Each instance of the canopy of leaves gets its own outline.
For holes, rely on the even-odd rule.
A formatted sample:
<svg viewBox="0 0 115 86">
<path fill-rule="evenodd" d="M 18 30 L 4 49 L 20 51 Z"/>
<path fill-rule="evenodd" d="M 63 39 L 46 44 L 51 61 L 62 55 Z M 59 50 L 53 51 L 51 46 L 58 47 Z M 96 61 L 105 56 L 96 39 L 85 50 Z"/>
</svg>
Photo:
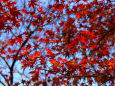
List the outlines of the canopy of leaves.
<svg viewBox="0 0 115 86">
<path fill-rule="evenodd" d="M 115 36 L 115 14 L 114 16 L 115 10 L 114 3 L 110 0 L 101 0 L 103 1 L 97 0 L 46 0 L 48 1 L 40 0 L 0 0 L 0 62 L 1 60 L 0 67 L 0 77 L 2 77 L 0 83 L 5 86 L 19 86 L 17 85 L 37 86 L 41 84 L 44 86 L 50 85 L 53 86 L 59 86 L 63 85 L 68 86 L 75 86 L 79 85 L 83 86 L 90 85 L 97 83 L 99 86 L 103 84 L 107 84 L 113 85 L 115 77 L 115 54 L 114 50 Z M 15 81 L 15 77 L 17 78 L 19 74 L 18 81 Z"/>
</svg>

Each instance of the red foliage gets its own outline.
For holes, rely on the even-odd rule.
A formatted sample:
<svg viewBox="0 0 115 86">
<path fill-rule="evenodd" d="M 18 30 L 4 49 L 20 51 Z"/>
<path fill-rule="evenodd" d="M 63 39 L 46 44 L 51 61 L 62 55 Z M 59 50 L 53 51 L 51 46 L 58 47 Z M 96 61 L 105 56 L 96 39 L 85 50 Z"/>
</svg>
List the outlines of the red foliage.
<svg viewBox="0 0 115 86">
<path fill-rule="evenodd" d="M 67 86 L 72 85 L 72 86 L 81 85 L 85 86 L 86 83 L 79 81 L 85 81 L 87 78 L 87 84 L 91 85 L 96 82 L 100 85 L 100 84 L 109 83 L 111 86 L 114 82 L 115 74 L 115 54 L 113 51 L 115 40 L 115 20 L 113 3 L 109 0 L 102 0 L 104 1 L 97 0 L 93 0 L 89 3 L 88 0 L 53 0 L 53 2 L 49 3 L 45 6 L 45 2 L 40 2 L 37 0 L 23 0 L 21 5 L 17 2 L 13 2 L 12 0 L 0 0 L 0 37 L 1 35 L 0 42 L 0 53 L 1 63 L 6 63 L 4 64 L 8 66 L 1 65 L 0 69 L 0 74 L 3 78 L 5 82 L 0 81 L 1 84 L 3 85 L 7 84 L 9 86 L 18 85 L 22 84 L 37 86 L 41 84 L 44 86 L 50 85 L 54 86 L 55 85 L 59 85 L 59 86 L 63 85 Z M 21 81 L 17 82 L 15 80 L 15 72 L 19 73 L 22 78 Z M 8 70 L 5 74 L 3 71 L 6 66 Z M 21 67 L 15 65 L 19 62 Z M 25 72 L 29 72 L 29 74 L 25 74 Z M 31 77 L 28 77 L 30 73 Z M 27 78 L 26 80 L 23 76 Z M 27 69 L 30 68 L 30 70 Z"/>
</svg>

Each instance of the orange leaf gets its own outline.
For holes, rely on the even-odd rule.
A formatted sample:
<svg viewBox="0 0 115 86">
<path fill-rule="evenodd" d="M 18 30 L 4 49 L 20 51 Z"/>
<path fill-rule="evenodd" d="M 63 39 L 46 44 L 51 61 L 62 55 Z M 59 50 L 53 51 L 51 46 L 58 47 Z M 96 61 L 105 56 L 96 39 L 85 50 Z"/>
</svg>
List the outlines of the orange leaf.
<svg viewBox="0 0 115 86">
<path fill-rule="evenodd" d="M 39 7 L 38 10 L 41 11 L 42 9 L 42 7 Z"/>
<path fill-rule="evenodd" d="M 41 52 L 42 51 L 38 52 L 37 52 L 33 55 L 36 57 L 40 56 Z"/>
<path fill-rule="evenodd" d="M 24 9 L 22 9 L 22 13 L 27 14 L 27 11 Z"/>
<path fill-rule="evenodd" d="M 55 65 L 56 67 L 58 65 L 57 61 L 54 59 L 50 59 L 50 63 Z"/>
<path fill-rule="evenodd" d="M 80 13 L 77 13 L 77 18 L 80 19 L 81 15 Z"/>
<path fill-rule="evenodd" d="M 50 49 L 46 48 L 45 49 L 47 52 L 47 54 L 53 54 Z"/>
<path fill-rule="evenodd" d="M 60 61 L 65 62 L 68 60 L 62 58 L 58 58 Z"/>
</svg>

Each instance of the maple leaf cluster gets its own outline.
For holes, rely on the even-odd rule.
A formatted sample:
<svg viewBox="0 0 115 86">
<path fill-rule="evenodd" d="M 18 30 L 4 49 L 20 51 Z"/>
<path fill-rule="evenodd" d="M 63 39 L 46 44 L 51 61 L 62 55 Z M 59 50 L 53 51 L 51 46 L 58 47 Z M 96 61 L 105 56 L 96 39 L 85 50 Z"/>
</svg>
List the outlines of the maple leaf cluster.
<svg viewBox="0 0 115 86">
<path fill-rule="evenodd" d="M 111 2 L 111 0 L 90 0 L 92 1 L 84 0 L 50 0 L 46 1 L 38 0 L 26 0 L 20 1 L 4 0 L 0 0 L 0 62 L 1 60 L 0 67 L 0 75 L 4 80 L 0 80 L 0 84 L 7 86 L 16 86 L 20 85 L 35 86 L 41 85 L 45 86 L 49 85 L 54 86 L 62 86 L 60 85 L 68 86 L 72 85 L 73 86 L 82 85 L 80 86 L 92 85 L 96 83 L 100 86 L 100 85 L 107 84 L 114 85 L 115 73 L 115 54 L 114 50 L 115 36 L 115 18 L 114 11 L 115 13 L 114 3 Z M 15 80 L 19 75 L 20 77 L 18 81 Z"/>
</svg>

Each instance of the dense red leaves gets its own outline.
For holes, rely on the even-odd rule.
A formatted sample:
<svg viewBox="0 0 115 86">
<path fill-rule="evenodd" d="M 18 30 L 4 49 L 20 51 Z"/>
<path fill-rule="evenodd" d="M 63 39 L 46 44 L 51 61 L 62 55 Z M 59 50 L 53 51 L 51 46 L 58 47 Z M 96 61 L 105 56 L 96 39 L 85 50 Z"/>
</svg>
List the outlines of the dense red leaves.
<svg viewBox="0 0 115 86">
<path fill-rule="evenodd" d="M 45 49 L 47 52 L 47 54 L 52 55 L 53 54 L 51 50 L 49 48 L 45 48 Z"/>
<path fill-rule="evenodd" d="M 111 59 L 108 63 L 109 67 L 109 69 L 111 69 L 115 70 L 115 59 Z"/>
<path fill-rule="evenodd" d="M 43 83 L 43 86 L 52 85 L 77 85 L 81 83 L 78 81 L 82 79 L 84 80 L 87 79 L 88 85 L 92 85 L 92 83 L 96 82 L 100 84 L 107 83 L 105 82 L 109 81 L 111 85 L 112 85 L 115 74 L 114 75 L 115 65 L 115 59 L 113 58 L 115 55 L 111 50 L 114 45 L 114 39 L 115 29 L 114 31 L 115 24 L 114 9 L 110 0 L 104 1 L 93 0 L 91 3 L 86 0 L 54 0 L 54 2 L 50 4 L 47 4 L 47 8 L 44 7 L 44 3 L 37 0 L 30 0 L 27 2 L 23 1 L 23 6 L 19 7 L 17 3 L 9 0 L 0 0 L 0 34 L 3 38 L 5 36 L 1 34 L 5 34 L 9 37 L 4 39 L 7 41 L 3 42 L 0 38 L 0 55 L 9 68 L 10 72 L 9 71 L 10 75 L 6 83 L 9 83 L 11 85 L 18 85 L 21 83 L 15 83 L 13 77 L 14 69 L 16 61 L 20 61 L 22 64 L 21 68 L 24 72 L 28 67 L 33 70 L 28 72 L 32 75 L 29 81 L 21 79 L 22 84 L 32 85 L 37 86 Z M 6 62 L 12 58 L 11 67 Z M 85 83 L 80 84 L 85 85 Z"/>
<path fill-rule="evenodd" d="M 60 4 L 53 5 L 56 7 L 52 8 L 56 11 L 59 11 L 57 10 L 62 11 L 63 10 L 65 5 L 61 4 Z"/>
<path fill-rule="evenodd" d="M 21 17 L 21 14 L 18 9 L 15 5 L 16 5 L 16 2 L 9 1 L 7 0 L 8 1 L 2 0 L 0 2 L 0 26 L 1 26 L 0 30 L 4 30 L 8 31 L 12 29 L 11 28 L 14 26 L 19 27 L 20 25 L 18 21 L 17 20 L 20 15 Z M 6 9 L 8 10 L 5 10 Z"/>
<path fill-rule="evenodd" d="M 40 56 L 41 52 L 36 52 L 28 57 L 31 59 L 38 58 Z"/>
</svg>

